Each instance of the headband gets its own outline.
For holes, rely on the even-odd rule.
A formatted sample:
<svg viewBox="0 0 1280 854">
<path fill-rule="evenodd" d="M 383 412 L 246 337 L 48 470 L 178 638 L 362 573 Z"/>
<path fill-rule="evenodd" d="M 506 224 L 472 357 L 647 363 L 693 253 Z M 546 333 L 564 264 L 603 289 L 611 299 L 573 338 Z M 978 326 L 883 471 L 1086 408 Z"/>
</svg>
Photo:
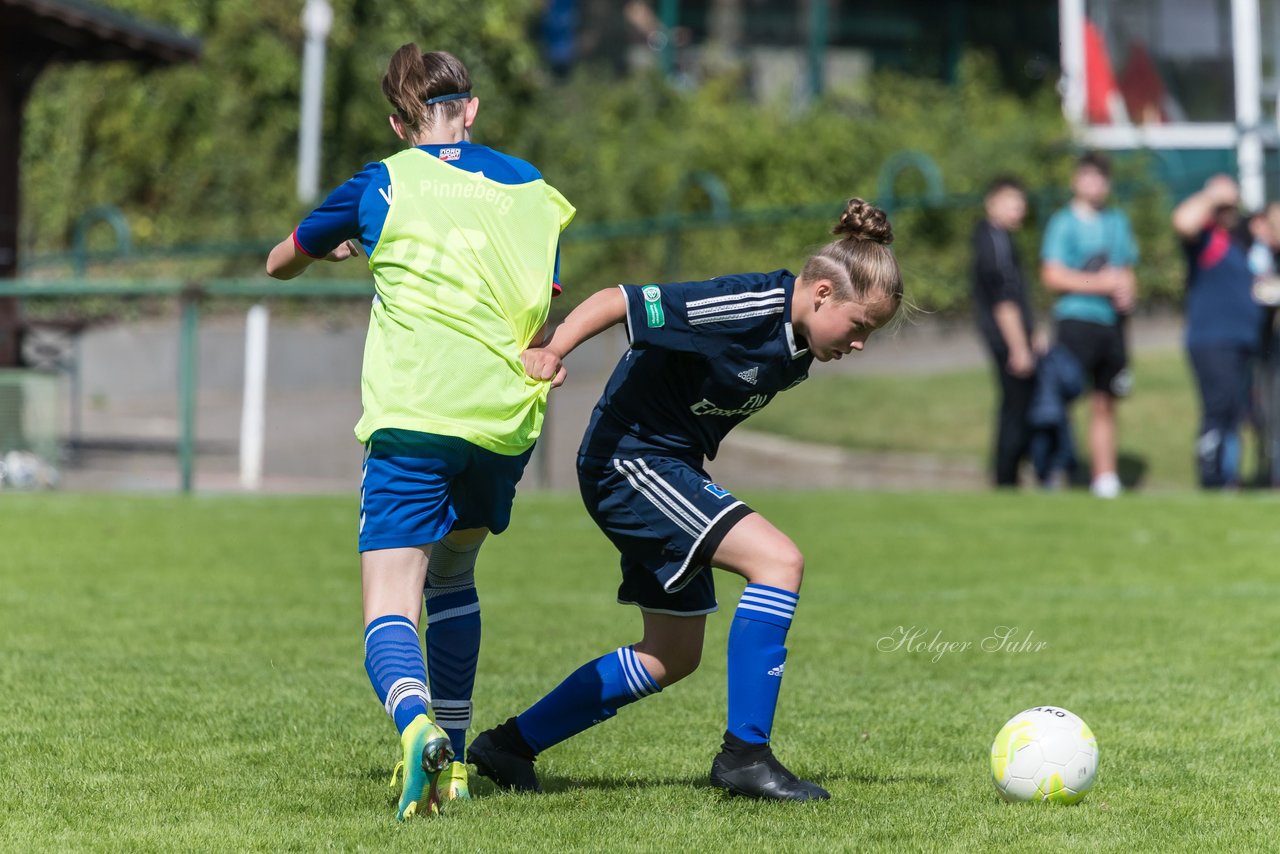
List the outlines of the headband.
<svg viewBox="0 0 1280 854">
<path fill-rule="evenodd" d="M 424 100 L 424 104 L 429 106 L 434 104 L 463 99 L 469 99 L 472 94 L 468 91 L 464 92 L 437 96 Z"/>
</svg>

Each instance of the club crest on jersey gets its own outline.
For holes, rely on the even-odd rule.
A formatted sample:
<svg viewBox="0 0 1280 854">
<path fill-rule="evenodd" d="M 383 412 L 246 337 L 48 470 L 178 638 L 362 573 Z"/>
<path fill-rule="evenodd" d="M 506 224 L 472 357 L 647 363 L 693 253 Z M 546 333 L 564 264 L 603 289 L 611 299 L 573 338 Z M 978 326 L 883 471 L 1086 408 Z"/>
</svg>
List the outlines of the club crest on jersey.
<svg viewBox="0 0 1280 854">
<path fill-rule="evenodd" d="M 758 365 L 749 369 L 739 372 L 737 376 L 752 385 L 756 385 L 759 371 Z"/>
<path fill-rule="evenodd" d="M 665 322 L 665 317 L 661 302 L 661 293 L 659 288 L 655 286 L 645 286 L 642 291 L 646 313 L 647 327 L 656 328 L 664 326 Z"/>
<path fill-rule="evenodd" d="M 461 155 L 461 148 L 442 148 L 439 153 L 439 159 L 443 161 L 452 161 L 460 159 Z"/>
<path fill-rule="evenodd" d="M 705 484 L 704 489 L 718 499 L 723 499 L 729 496 L 731 494 L 727 490 L 713 482 Z"/>
</svg>

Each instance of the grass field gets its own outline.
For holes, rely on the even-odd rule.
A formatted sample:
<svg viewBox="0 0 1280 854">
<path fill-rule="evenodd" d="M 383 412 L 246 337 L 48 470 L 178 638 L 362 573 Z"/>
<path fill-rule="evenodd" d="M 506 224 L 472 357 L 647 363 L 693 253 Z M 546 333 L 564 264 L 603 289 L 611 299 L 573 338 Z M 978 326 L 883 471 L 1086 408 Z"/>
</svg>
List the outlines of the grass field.
<svg viewBox="0 0 1280 854">
<path fill-rule="evenodd" d="M 1276 674 L 1280 659 L 1280 502 L 1260 497 L 1146 496 L 1106 504 L 1078 496 L 795 494 L 746 496 L 804 546 L 810 564 L 794 629 L 774 744 L 783 760 L 832 790 L 828 804 L 776 805 L 725 799 L 703 783 L 723 725 L 725 632 L 741 584 L 724 575 L 703 671 L 539 760 L 548 795 L 511 797 L 478 784 L 480 797 L 437 819 L 396 826 L 388 780 L 396 739 L 362 672 L 352 498 L 186 500 L 62 495 L 0 497 L 0 850 L 273 850 L 360 849 L 388 851 L 905 850 L 1265 850 L 1280 840 Z M 585 659 L 635 640 L 636 615 L 612 603 L 616 558 L 572 497 L 525 496 L 511 531 L 485 547 L 480 570 L 486 637 L 476 700 L 478 724 L 489 726 L 524 706 Z M 1001 804 L 988 779 L 987 750 L 996 731 L 1015 712 L 1047 702 L 1083 715 L 1100 738 L 1101 764 L 1098 786 L 1078 808 Z M 878 651 L 878 640 L 914 626 L 948 641 L 982 641 L 1003 625 L 1049 645 L 1035 653 Z"/>
<path fill-rule="evenodd" d="M 855 372 L 821 374 L 783 395 L 779 402 L 750 418 L 750 429 L 861 450 L 911 452 L 986 459 L 993 441 L 995 391 L 990 369 L 984 368 L 923 376 L 860 376 Z M 1146 353 L 1134 361 L 1136 384 L 1132 397 L 1121 402 L 1118 412 L 1122 476 L 1139 478 L 1142 486 L 1164 490 L 1192 487 L 1194 475 L 1192 455 L 1199 414 L 1193 377 L 1182 352 Z M 1086 455 L 1087 402 L 1081 400 L 1074 409 L 1078 453 Z M 1252 450 L 1246 454 L 1246 472 L 1252 472 Z M 1245 434 L 1250 449 L 1252 436 Z"/>
</svg>

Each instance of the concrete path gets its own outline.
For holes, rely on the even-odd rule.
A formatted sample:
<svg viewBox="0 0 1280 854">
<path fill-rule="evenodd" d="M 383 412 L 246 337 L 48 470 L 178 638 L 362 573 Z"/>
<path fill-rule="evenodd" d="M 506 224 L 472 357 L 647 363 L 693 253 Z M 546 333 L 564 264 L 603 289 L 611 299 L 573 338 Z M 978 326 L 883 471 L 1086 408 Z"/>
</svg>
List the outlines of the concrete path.
<svg viewBox="0 0 1280 854">
<path fill-rule="evenodd" d="M 178 390 L 177 385 L 178 326 L 176 318 L 93 329 L 82 338 L 82 450 L 74 464 L 64 466 L 64 488 L 82 490 L 174 490 L 177 485 Z M 355 307 L 329 322 L 273 317 L 269 346 L 265 492 L 356 492 L 362 452 L 351 431 L 360 414 L 359 379 L 367 310 Z M 985 478 L 976 463 L 910 455 L 853 453 L 749 432 L 749 422 L 728 439 L 709 471 L 730 488 L 976 488 Z M 238 491 L 238 435 L 242 400 L 244 325 L 240 317 L 206 319 L 199 336 L 198 454 L 196 486 L 199 491 Z M 525 481 L 526 487 L 575 488 L 574 456 L 592 406 L 626 343 L 620 328 L 584 345 L 569 358 L 570 383 L 552 394 L 546 433 Z M 815 365 L 814 376 L 834 371 L 870 375 L 920 375 L 980 367 L 987 359 L 970 327 L 926 319 L 872 339 L 867 351 L 837 364 Z M 1181 323 L 1175 318 L 1135 319 L 1132 338 L 1135 350 L 1176 349 Z"/>
</svg>

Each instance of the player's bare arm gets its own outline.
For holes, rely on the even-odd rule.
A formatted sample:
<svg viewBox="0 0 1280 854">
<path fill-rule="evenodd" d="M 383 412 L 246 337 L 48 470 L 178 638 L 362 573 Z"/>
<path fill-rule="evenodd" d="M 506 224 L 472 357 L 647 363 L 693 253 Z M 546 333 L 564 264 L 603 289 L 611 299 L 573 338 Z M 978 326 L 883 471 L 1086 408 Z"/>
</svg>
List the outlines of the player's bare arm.
<svg viewBox="0 0 1280 854">
<path fill-rule="evenodd" d="M 563 359 L 584 341 L 623 321 L 626 310 L 625 298 L 618 288 L 612 287 L 597 292 L 579 304 L 556 330 L 550 341 L 543 346 L 528 349 L 521 354 L 521 360 L 529 376 L 541 380 L 550 380 L 553 388 L 563 384 L 565 376 Z"/>
<path fill-rule="evenodd" d="M 354 240 L 347 240 L 325 255 L 319 258 L 308 255 L 299 248 L 292 234 L 275 246 L 270 252 L 266 267 L 267 274 L 277 279 L 286 280 L 294 278 L 302 273 L 313 263 L 318 260 L 338 262 L 360 254 Z"/>
</svg>

